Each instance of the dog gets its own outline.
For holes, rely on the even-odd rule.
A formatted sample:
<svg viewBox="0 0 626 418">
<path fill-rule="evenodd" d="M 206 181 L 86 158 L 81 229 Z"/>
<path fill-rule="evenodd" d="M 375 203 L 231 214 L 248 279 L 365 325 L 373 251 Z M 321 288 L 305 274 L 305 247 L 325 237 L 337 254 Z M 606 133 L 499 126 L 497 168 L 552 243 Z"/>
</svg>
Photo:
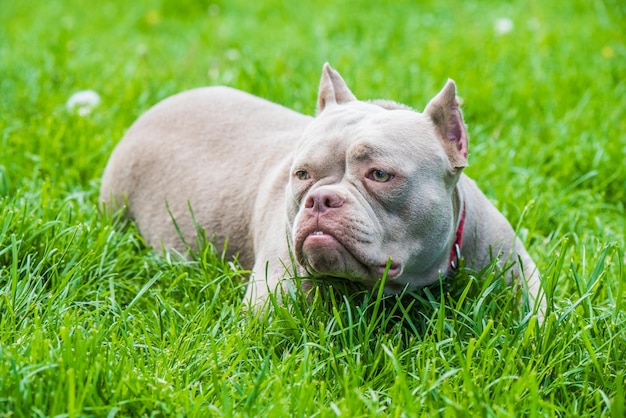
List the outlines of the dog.
<svg viewBox="0 0 626 418">
<path fill-rule="evenodd" d="M 167 98 L 142 115 L 129 129 L 112 154 L 103 174 L 100 201 L 109 211 L 124 208 L 126 215 L 134 220 L 148 245 L 184 253 L 195 242 L 199 227 L 220 246 L 227 242 L 228 256 L 238 255 L 239 264 L 252 271 L 245 298 L 254 308 L 264 306 L 269 294 L 293 285 L 292 277 L 341 278 L 372 289 L 385 275 L 384 293 L 397 294 L 428 286 L 455 272 L 460 256 L 468 267 L 480 271 L 498 254 L 501 267 L 510 266 L 511 283 L 526 285 L 530 301 L 540 305 L 540 272 L 509 223 L 463 171 L 468 158 L 468 136 L 452 79 L 428 104 L 422 114 L 390 100 L 358 101 L 339 73 L 325 63 L 319 87 L 316 117 L 308 116 L 232 88 L 217 86 L 191 90 Z"/>
</svg>

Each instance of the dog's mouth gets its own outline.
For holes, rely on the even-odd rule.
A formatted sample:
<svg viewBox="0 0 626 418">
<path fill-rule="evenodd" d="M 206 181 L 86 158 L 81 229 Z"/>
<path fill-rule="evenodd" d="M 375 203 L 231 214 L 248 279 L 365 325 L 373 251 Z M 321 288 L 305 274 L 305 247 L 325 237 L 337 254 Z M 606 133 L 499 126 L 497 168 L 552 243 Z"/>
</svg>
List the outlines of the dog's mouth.
<svg viewBox="0 0 626 418">
<path fill-rule="evenodd" d="M 321 230 L 313 230 L 305 236 L 303 240 L 301 245 L 303 254 L 306 248 L 311 250 L 315 249 L 328 248 L 335 248 L 338 250 L 342 248 L 349 252 L 345 246 L 333 235 L 328 232 L 325 232 Z"/>
<path fill-rule="evenodd" d="M 402 265 L 398 262 L 391 260 L 382 264 L 353 250 L 330 232 L 317 229 L 309 232 L 301 243 L 300 251 L 301 260 L 308 270 L 312 270 L 320 274 L 325 274 L 338 277 L 344 277 L 356 281 L 364 281 L 368 282 L 382 278 L 393 279 L 399 276 L 402 272 Z"/>
<path fill-rule="evenodd" d="M 326 241 L 331 242 L 335 242 L 338 244 L 343 246 L 337 238 L 333 235 L 327 232 L 320 230 L 314 230 L 309 233 L 304 239 L 303 245 L 315 243 L 321 243 Z"/>
<path fill-rule="evenodd" d="M 400 263 L 394 262 L 392 262 L 384 265 L 380 265 L 376 267 L 376 273 L 383 277 L 385 273 L 387 278 L 394 278 L 400 275 L 402 269 Z"/>
</svg>

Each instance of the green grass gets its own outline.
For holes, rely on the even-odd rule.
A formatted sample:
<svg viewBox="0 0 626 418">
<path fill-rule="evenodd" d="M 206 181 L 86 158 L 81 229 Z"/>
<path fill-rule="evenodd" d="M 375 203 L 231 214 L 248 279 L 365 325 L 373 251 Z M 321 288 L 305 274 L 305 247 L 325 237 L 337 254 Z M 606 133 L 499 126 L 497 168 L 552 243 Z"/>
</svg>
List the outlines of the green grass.
<svg viewBox="0 0 626 418">
<path fill-rule="evenodd" d="M 625 417 L 626 303 L 624 238 L 626 234 L 626 6 L 619 0 L 534 1 L 322 1 L 276 2 L 157 0 L 99 2 L 24 0 L 0 2 L 0 416 L 590 416 Z M 399 301 L 381 298 L 377 292 L 343 296 L 340 284 L 321 292 L 309 308 L 298 294 L 263 320 L 241 309 L 246 273 L 208 245 L 188 263 L 147 250 L 135 227 L 101 215 L 96 206 L 100 175 L 111 151 L 135 118 L 159 100 L 187 88 L 225 83 L 312 115 L 321 67 L 326 60 L 339 70 L 359 98 L 391 98 L 421 109 L 450 76 L 458 83 L 470 134 L 470 174 L 518 229 L 543 274 L 551 312 L 541 327 L 515 306 L 512 295 L 491 268 L 479 273 L 464 272 L 454 281 Z M 102 103 L 84 118 L 66 110 L 65 104 L 71 93 L 90 88 L 101 94 Z M 515 25 L 509 34 L 494 33 L 495 20 L 508 16 Z"/>
</svg>

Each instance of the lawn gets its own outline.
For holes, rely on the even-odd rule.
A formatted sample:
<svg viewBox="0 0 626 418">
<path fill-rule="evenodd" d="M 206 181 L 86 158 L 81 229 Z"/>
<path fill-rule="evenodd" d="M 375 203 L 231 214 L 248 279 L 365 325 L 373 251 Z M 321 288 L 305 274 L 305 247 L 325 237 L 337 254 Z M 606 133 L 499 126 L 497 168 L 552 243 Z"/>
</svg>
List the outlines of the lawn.
<svg viewBox="0 0 626 418">
<path fill-rule="evenodd" d="M 626 301 L 624 240 L 626 233 L 626 9 L 622 0 L 521 1 L 322 1 L 167 0 L 155 1 L 1 0 L 0 5 L 0 416 L 411 416 L 626 416 Z M 463 271 L 453 280 L 398 301 L 370 291 L 344 296 L 341 284 L 326 288 L 309 307 L 298 293 L 262 319 L 242 309 L 246 272 L 208 243 L 188 260 L 150 251 L 133 225 L 101 214 L 96 206 L 101 175 L 109 155 L 127 127 L 143 112 L 166 96 L 194 87 L 217 84 L 232 86 L 313 115 L 321 66 L 326 60 L 340 71 L 359 99 L 388 98 L 422 109 L 450 77 L 457 82 L 470 137 L 470 175 L 515 226 L 543 274 L 550 312 L 542 325 L 517 306 L 495 270 Z M 89 112 L 70 111 L 65 105 L 73 92 L 95 90 L 102 100 Z"/>
</svg>

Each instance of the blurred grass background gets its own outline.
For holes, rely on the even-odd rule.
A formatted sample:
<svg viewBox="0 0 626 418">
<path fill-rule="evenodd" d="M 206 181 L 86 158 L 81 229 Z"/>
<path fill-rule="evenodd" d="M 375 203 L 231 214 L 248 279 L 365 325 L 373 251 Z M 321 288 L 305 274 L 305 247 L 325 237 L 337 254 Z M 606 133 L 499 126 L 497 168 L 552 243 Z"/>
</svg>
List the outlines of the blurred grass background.
<svg viewBox="0 0 626 418">
<path fill-rule="evenodd" d="M 0 415 L 80 415 L 315 415 L 425 414 L 540 415 L 623 416 L 626 337 L 623 282 L 626 186 L 626 4 L 621 0 L 525 1 L 232 1 L 154 0 L 101 2 L 24 0 L 0 2 Z M 422 109 L 449 77 L 457 82 L 470 135 L 470 166 L 467 171 L 519 230 L 555 294 L 556 318 L 540 331 L 514 318 L 461 320 L 450 313 L 438 317 L 438 309 L 424 315 L 425 335 L 373 336 L 359 332 L 359 326 L 344 328 L 340 319 L 362 311 L 363 305 L 336 307 L 333 315 L 322 309 L 295 320 L 285 313 L 265 329 L 239 310 L 244 273 L 209 249 L 189 264 L 155 256 L 146 249 L 133 227 L 119 231 L 97 213 L 96 200 L 102 168 L 127 127 L 156 101 L 187 88 L 216 84 L 230 85 L 312 115 L 321 67 L 326 60 L 339 70 L 359 99 L 388 98 Z M 94 89 L 103 100 L 88 116 L 66 110 L 66 102 L 74 92 Z M 506 362 L 502 365 L 475 363 L 481 356 L 475 350 Z M 350 336 L 332 348 L 319 343 L 325 337 Z M 378 317 L 365 315 L 354 321 L 368 325 Z M 474 312 L 477 304 L 458 309 Z"/>
</svg>

